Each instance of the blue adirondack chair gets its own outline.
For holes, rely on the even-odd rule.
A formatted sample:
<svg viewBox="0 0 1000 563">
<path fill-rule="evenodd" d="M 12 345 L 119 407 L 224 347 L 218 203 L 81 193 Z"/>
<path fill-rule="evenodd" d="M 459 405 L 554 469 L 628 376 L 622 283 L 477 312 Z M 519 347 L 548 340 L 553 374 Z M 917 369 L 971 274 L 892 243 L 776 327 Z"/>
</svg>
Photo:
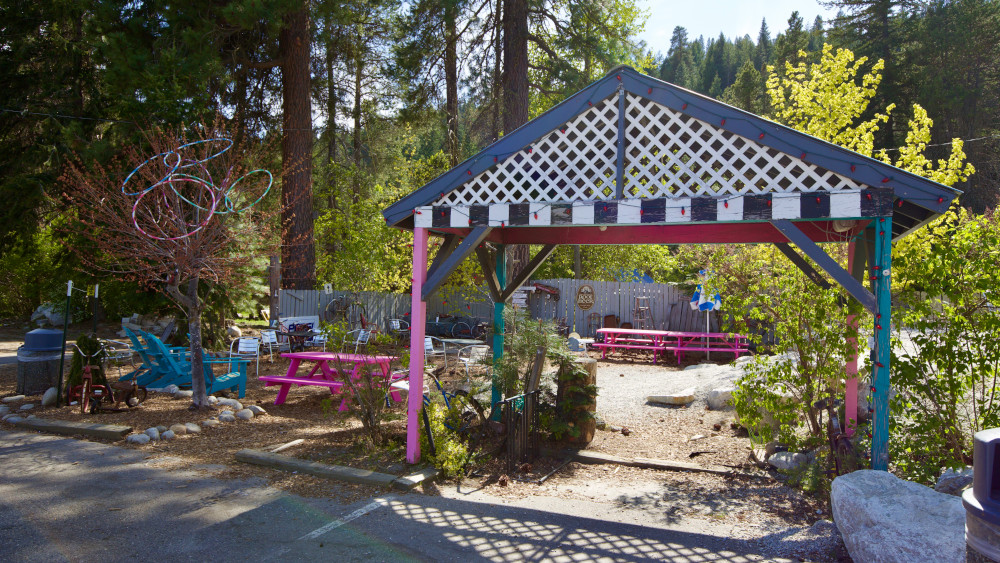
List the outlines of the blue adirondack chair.
<svg viewBox="0 0 1000 563">
<path fill-rule="evenodd" d="M 148 334 L 142 331 L 138 335 L 128 328 L 125 328 L 125 332 L 131 343 L 134 350 L 139 354 L 143 366 L 121 377 L 120 380 L 128 381 L 135 379 L 137 384 L 141 386 L 154 386 L 163 378 L 170 375 L 170 367 L 159 359 L 160 352 L 151 344 Z"/>
<path fill-rule="evenodd" d="M 185 355 L 178 350 L 171 350 L 157 337 L 146 332 L 140 331 L 142 339 L 149 345 L 146 350 L 151 362 L 155 366 L 156 379 L 146 386 L 163 387 L 172 384 L 180 386 L 190 385 L 191 377 L 191 365 Z"/>
</svg>

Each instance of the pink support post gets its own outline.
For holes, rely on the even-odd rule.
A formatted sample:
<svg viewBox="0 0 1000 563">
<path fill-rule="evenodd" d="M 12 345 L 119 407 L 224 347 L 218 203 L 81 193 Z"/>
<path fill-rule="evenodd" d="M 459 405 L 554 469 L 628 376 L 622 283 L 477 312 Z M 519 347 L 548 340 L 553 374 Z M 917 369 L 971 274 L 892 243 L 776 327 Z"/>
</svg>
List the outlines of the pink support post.
<svg viewBox="0 0 1000 563">
<path fill-rule="evenodd" d="M 410 346 L 409 391 L 407 401 L 407 460 L 410 464 L 419 462 L 420 456 L 419 434 L 420 430 L 420 414 L 423 398 L 422 392 L 423 388 L 424 344 L 426 317 L 426 303 L 421 299 L 422 288 L 427 278 L 427 249 L 428 233 L 426 228 L 415 228 L 412 261 L 413 275 L 410 324 Z"/>
<path fill-rule="evenodd" d="M 857 426 L 858 396 L 857 378 L 858 368 L 858 346 L 856 338 L 849 338 L 848 342 L 852 350 L 845 366 L 845 418 L 844 431 L 849 436 L 853 436 Z M 853 272 L 853 267 L 856 251 L 856 243 L 853 239 L 849 244 L 848 251 L 848 271 Z M 856 316 L 848 313 L 847 322 L 850 327 L 857 329 L 857 323 Z"/>
</svg>

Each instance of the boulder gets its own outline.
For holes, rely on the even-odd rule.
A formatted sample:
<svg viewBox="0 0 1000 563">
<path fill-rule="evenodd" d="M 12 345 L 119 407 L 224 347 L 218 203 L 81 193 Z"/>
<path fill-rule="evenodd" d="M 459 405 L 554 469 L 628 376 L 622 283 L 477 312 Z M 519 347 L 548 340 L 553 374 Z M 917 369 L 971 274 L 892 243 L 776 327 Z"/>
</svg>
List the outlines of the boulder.
<svg viewBox="0 0 1000 563">
<path fill-rule="evenodd" d="M 960 497 L 964 490 L 972 486 L 973 480 L 973 468 L 969 466 L 959 470 L 950 469 L 945 469 L 939 477 L 934 488 L 937 492 Z"/>
<path fill-rule="evenodd" d="M 219 401 L 218 397 L 216 397 L 213 395 L 209 395 L 207 398 L 208 402 L 210 405 L 214 405 L 218 403 Z"/>
<path fill-rule="evenodd" d="M 728 386 L 711 390 L 707 397 L 708 406 L 713 410 L 721 410 L 733 405 L 733 390 L 734 392 L 736 387 Z"/>
<path fill-rule="evenodd" d="M 671 395 L 660 395 L 648 396 L 648 402 L 661 404 L 676 405 L 687 405 L 695 400 L 695 387 L 691 387 Z"/>
<path fill-rule="evenodd" d="M 154 427 L 152 427 L 145 430 L 144 433 L 146 435 L 152 440 L 160 440 L 160 433 L 158 429 Z"/>
<path fill-rule="evenodd" d="M 798 471 L 806 465 L 809 461 L 808 455 L 796 452 L 777 452 L 767 458 L 767 463 L 780 472 L 785 473 Z"/>
<path fill-rule="evenodd" d="M 167 431 L 168 429 L 168 427 L 162 425 L 158 425 L 157 427 L 156 425 L 156 430 L 161 434 Z"/>
<path fill-rule="evenodd" d="M 18 415 L 11 414 L 3 415 L 3 421 L 13 424 L 17 423 L 25 419 Z"/>
<path fill-rule="evenodd" d="M 201 432 L 201 427 L 194 423 L 185 423 L 184 427 L 185 426 L 188 434 L 197 434 Z"/>
<path fill-rule="evenodd" d="M 235 417 L 245 420 L 251 420 L 254 416 L 254 412 L 249 409 L 242 409 L 235 412 Z"/>
<path fill-rule="evenodd" d="M 222 412 L 218 417 L 219 422 L 234 422 L 236 419 L 232 412 Z"/>
<path fill-rule="evenodd" d="M 152 438 L 148 435 L 144 433 L 140 434 L 135 434 L 129 435 L 126 439 L 127 443 L 141 444 L 139 445 L 148 443 Z"/>
<path fill-rule="evenodd" d="M 218 426 L 221 423 L 217 420 L 213 419 L 207 419 L 201 423 L 202 428 L 203 427 L 210 428 Z"/>
<path fill-rule="evenodd" d="M 265 415 L 267 414 L 265 410 L 261 407 L 257 405 L 252 405 L 248 407 L 247 406 L 248 410 L 252 411 L 255 416 Z"/>
<path fill-rule="evenodd" d="M 835 521 L 850 555 L 854 561 L 904 562 L 927 561 L 929 555 L 933 554 L 933 560 L 942 563 L 966 561 L 966 550 L 964 532 L 966 514 L 960 498 L 937 492 L 925 486 L 900 479 L 885 471 L 861 470 L 835 478 L 831 492 L 831 504 Z"/>
<path fill-rule="evenodd" d="M 228 398 L 221 398 L 217 400 L 219 405 L 232 407 L 236 411 L 243 410 L 243 405 L 238 401 L 234 399 Z"/>
<path fill-rule="evenodd" d="M 175 424 L 170 426 L 169 430 L 173 432 L 176 435 L 182 435 L 187 433 L 187 428 L 185 424 Z"/>
<path fill-rule="evenodd" d="M 242 332 L 240 328 L 234 325 L 227 327 L 227 335 L 232 339 L 240 338 L 242 336 Z"/>
<path fill-rule="evenodd" d="M 171 430 L 167 430 L 160 435 L 161 439 L 165 441 L 171 440 L 175 438 L 175 433 Z"/>
<path fill-rule="evenodd" d="M 41 405 L 46 407 L 55 405 L 57 400 L 58 392 L 57 387 L 51 387 L 44 392 L 41 401 Z"/>
<path fill-rule="evenodd" d="M 2 399 L 3 404 L 4 403 L 10 403 L 22 401 L 26 398 L 24 395 L 16 395 L 8 397 Z"/>
<path fill-rule="evenodd" d="M 174 394 L 180 390 L 178 386 L 174 384 L 170 384 L 163 388 L 163 392 L 170 394 Z"/>
<path fill-rule="evenodd" d="M 179 390 L 172 394 L 174 399 L 188 399 L 193 397 L 193 390 Z"/>
</svg>

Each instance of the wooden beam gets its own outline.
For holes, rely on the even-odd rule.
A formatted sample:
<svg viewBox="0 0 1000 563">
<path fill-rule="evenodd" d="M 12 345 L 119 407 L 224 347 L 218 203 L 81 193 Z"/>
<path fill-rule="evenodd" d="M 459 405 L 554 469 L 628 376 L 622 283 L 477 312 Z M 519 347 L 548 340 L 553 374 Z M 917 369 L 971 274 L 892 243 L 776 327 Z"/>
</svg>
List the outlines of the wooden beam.
<svg viewBox="0 0 1000 563">
<path fill-rule="evenodd" d="M 496 260 L 494 255 L 488 249 L 477 247 L 476 252 L 491 298 L 496 303 L 501 301 L 501 288 L 496 273 Z"/>
<path fill-rule="evenodd" d="M 428 277 L 431 277 L 441 264 L 457 247 L 461 240 L 456 234 L 450 233 L 444 234 L 444 240 L 431 265 L 427 273 Z"/>
<path fill-rule="evenodd" d="M 421 295 L 422 300 L 425 301 L 434 294 L 450 273 L 454 271 L 462 261 L 477 248 L 490 232 L 491 227 L 476 227 L 463 239 L 461 243 L 454 251 L 450 253 L 432 275 L 428 276 L 427 282 L 423 287 Z"/>
<path fill-rule="evenodd" d="M 803 258 L 790 247 L 788 243 L 774 243 L 777 248 L 807 275 L 812 282 L 823 289 L 829 289 L 832 285 Z"/>
<path fill-rule="evenodd" d="M 501 300 L 505 302 L 541 265 L 552 253 L 556 249 L 557 245 L 553 244 L 549 244 L 544 246 L 518 274 L 518 275 L 509 282 L 501 295 Z"/>
<path fill-rule="evenodd" d="M 868 310 L 873 313 L 875 312 L 875 296 L 856 280 L 793 223 L 789 220 L 772 220 L 771 223 L 785 236 L 844 288 Z"/>
</svg>

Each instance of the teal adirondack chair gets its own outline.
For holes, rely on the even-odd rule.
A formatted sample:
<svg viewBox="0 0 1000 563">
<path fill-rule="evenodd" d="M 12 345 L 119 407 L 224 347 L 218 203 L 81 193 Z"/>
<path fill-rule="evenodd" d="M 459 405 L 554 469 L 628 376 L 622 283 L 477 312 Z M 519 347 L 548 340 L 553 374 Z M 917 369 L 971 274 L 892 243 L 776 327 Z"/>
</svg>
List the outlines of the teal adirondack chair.
<svg viewBox="0 0 1000 563">
<path fill-rule="evenodd" d="M 148 335 L 141 330 L 139 336 L 127 327 L 125 332 L 130 341 L 135 352 L 139 354 L 143 366 L 121 377 L 120 380 L 127 381 L 134 379 L 139 386 L 156 386 L 159 380 L 170 375 L 169 366 L 159 360 L 159 352 L 150 344 Z"/>
<path fill-rule="evenodd" d="M 205 356 L 203 360 L 204 375 L 207 393 L 210 394 L 227 389 L 238 393 L 239 398 L 245 397 L 247 374 L 247 360 L 243 358 L 214 358 Z M 192 371 L 190 362 L 170 352 L 160 339 L 152 335 L 146 334 L 146 340 L 158 351 L 153 356 L 155 361 L 166 367 L 167 375 L 157 381 L 157 385 L 162 386 L 173 384 L 180 386 L 190 387 Z M 224 374 L 214 374 L 213 366 L 220 364 L 228 365 L 228 372 Z"/>
<path fill-rule="evenodd" d="M 156 379 L 146 385 L 153 387 L 165 387 L 171 384 L 180 386 L 185 385 L 190 385 L 191 377 L 191 364 L 183 353 L 179 350 L 171 350 L 159 338 L 141 330 L 140 335 L 147 345 L 146 351 L 154 368 Z"/>
</svg>

